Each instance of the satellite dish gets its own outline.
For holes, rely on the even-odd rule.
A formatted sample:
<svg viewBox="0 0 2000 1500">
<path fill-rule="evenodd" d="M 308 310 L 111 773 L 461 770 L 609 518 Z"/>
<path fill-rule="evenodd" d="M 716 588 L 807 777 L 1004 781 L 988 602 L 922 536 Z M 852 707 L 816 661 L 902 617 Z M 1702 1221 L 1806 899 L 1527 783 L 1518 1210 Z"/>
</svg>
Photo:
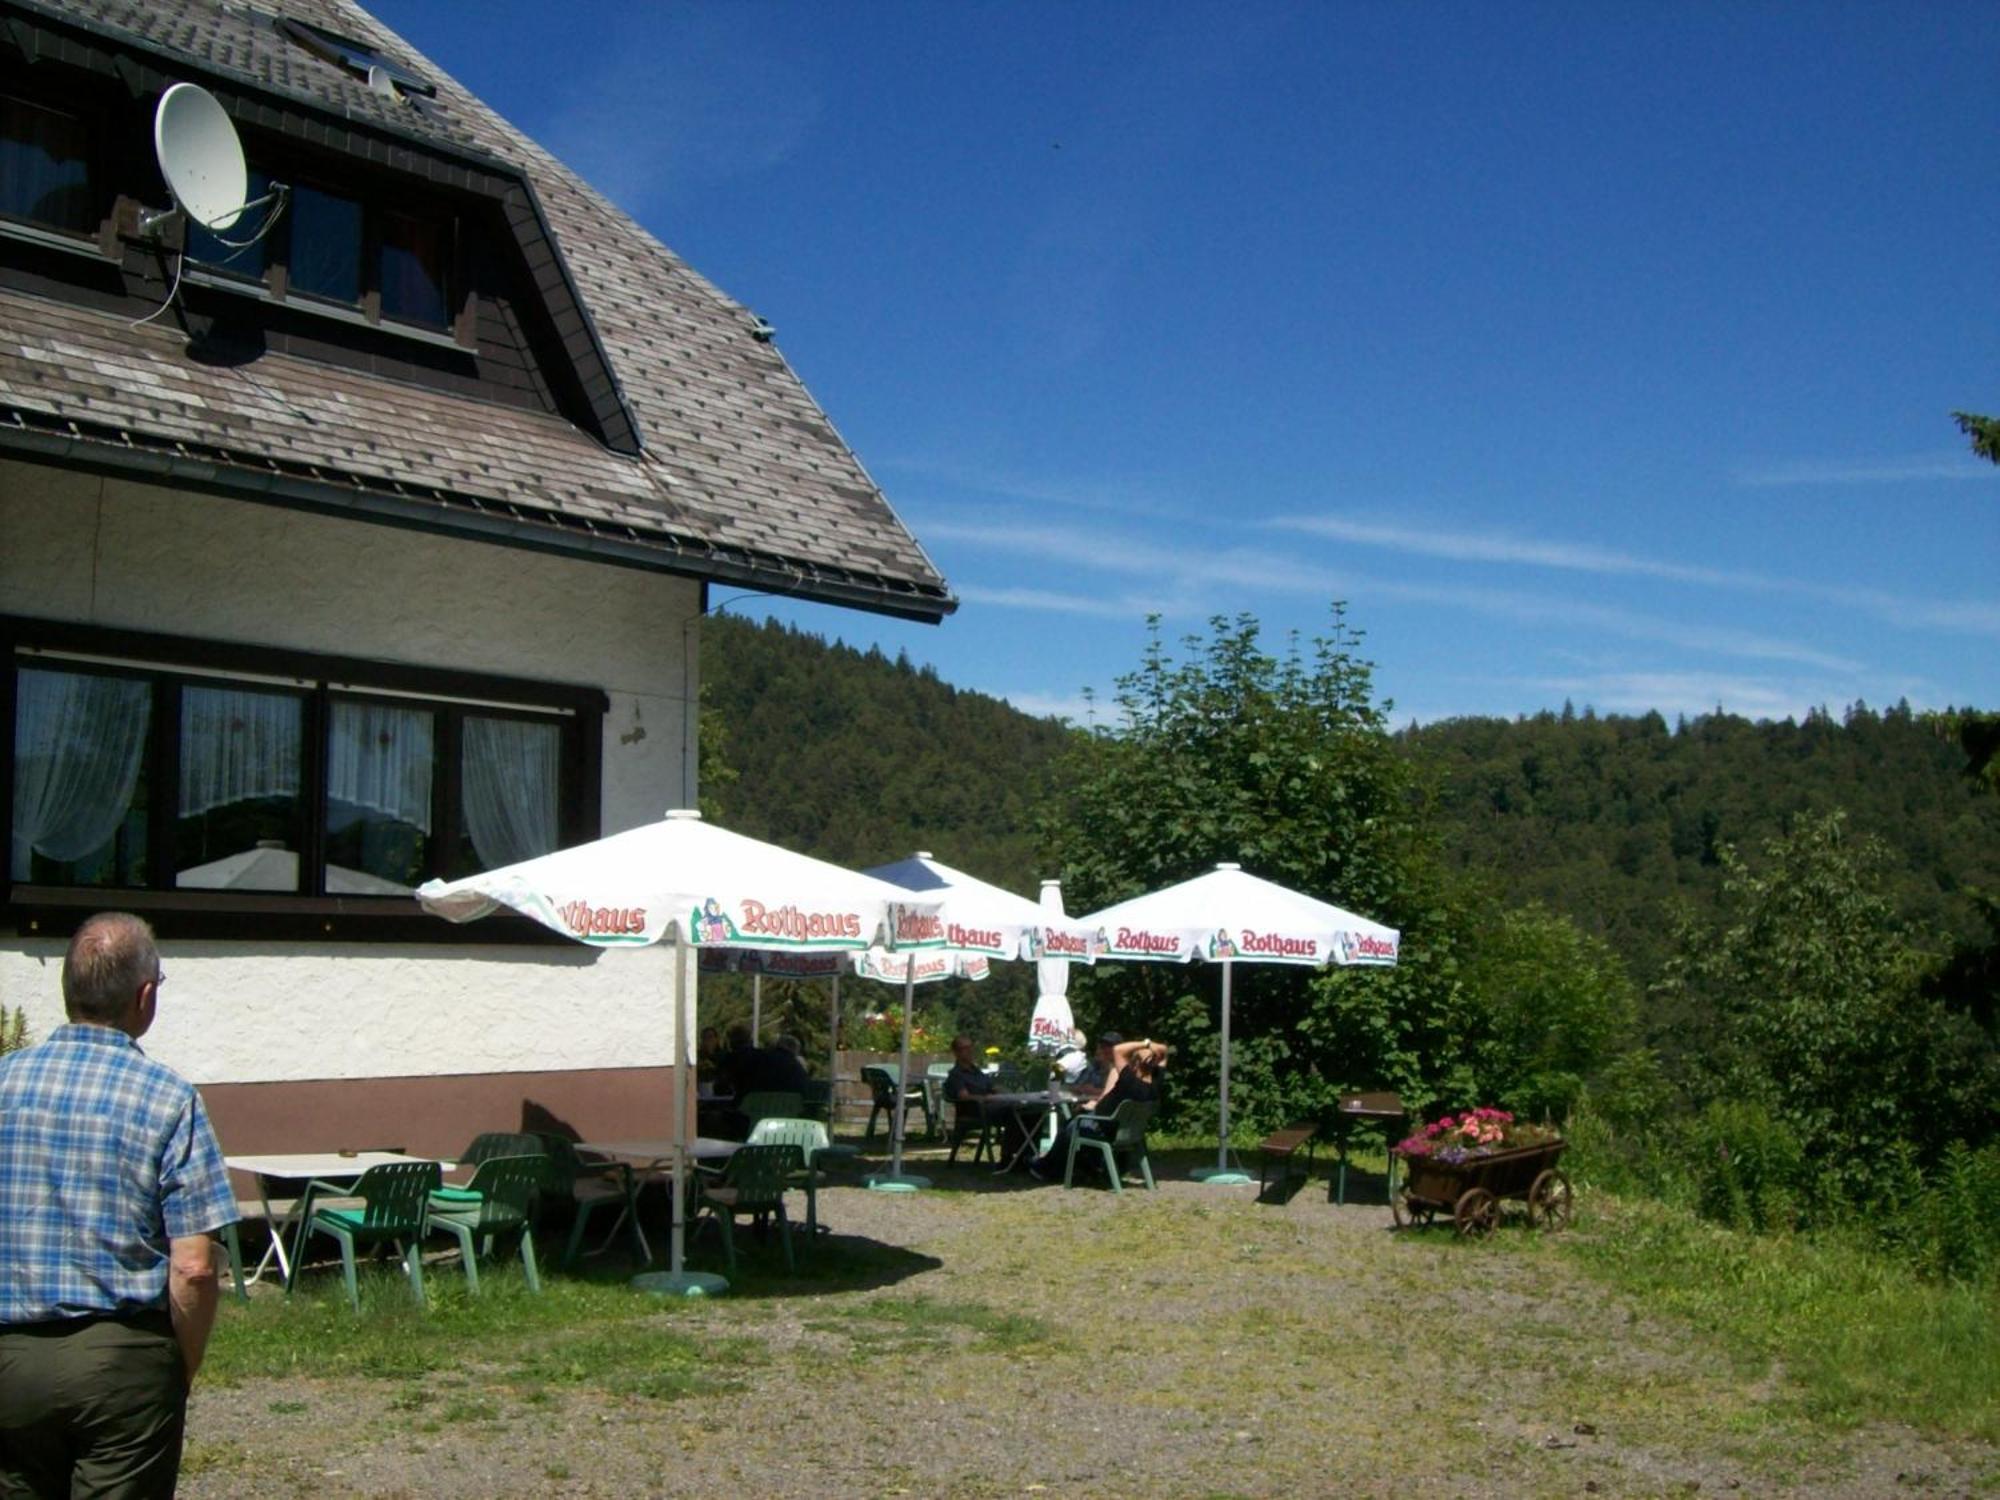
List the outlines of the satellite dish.
<svg viewBox="0 0 2000 1500">
<path fill-rule="evenodd" d="M 155 114 L 154 141 L 159 167 L 176 205 L 193 221 L 212 231 L 224 231 L 234 226 L 246 206 L 248 179 L 244 155 L 233 122 L 213 95 L 197 85 L 181 82 L 171 85 L 161 97 Z"/>
</svg>

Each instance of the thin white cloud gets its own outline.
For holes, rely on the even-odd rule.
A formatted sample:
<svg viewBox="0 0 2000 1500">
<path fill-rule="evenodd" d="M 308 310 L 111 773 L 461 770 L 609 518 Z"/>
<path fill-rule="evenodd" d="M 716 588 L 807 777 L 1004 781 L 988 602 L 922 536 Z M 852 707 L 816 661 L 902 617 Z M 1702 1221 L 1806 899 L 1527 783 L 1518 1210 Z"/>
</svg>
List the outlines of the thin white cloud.
<svg viewBox="0 0 2000 1500">
<path fill-rule="evenodd" d="M 1118 598 L 1021 587 L 989 588 L 974 584 L 956 585 L 961 602 L 984 606 L 1135 621 L 1143 620 L 1147 614 L 1164 612 L 1157 601 L 1126 597 Z"/>
<path fill-rule="evenodd" d="M 1083 694 L 1057 695 L 1028 691 L 989 690 L 991 695 L 1006 700 L 1022 712 L 1037 716 L 1058 718 L 1079 727 L 1102 727 L 1115 722 L 1117 717 L 1116 705 L 1101 694 L 1093 700 Z"/>
<path fill-rule="evenodd" d="M 1798 597 L 1868 612 L 1889 623 L 1906 628 L 1930 628 L 1970 634 L 2000 635 L 2000 603 L 1978 600 L 1940 600 L 1899 596 L 1880 590 L 1829 585 L 1741 570 L 1716 569 L 1638 556 L 1589 544 L 1512 536 L 1501 533 L 1419 529 L 1345 517 L 1292 515 L 1270 518 L 1265 524 L 1271 528 L 1407 554 L 1468 562 L 1534 566 L 1606 576 L 1639 576 L 1702 586 Z"/>
<path fill-rule="evenodd" d="M 1560 694 L 1580 708 L 1588 706 L 1601 713 L 1644 713 L 1655 709 L 1670 720 L 1678 716 L 1695 717 L 1718 710 L 1751 719 L 1802 719 L 1810 710 L 1829 701 L 1825 684 L 1800 684 L 1757 677 L 1715 673 L 1660 671 L 1631 671 L 1584 675 L 1516 679 L 1523 685 L 1550 694 Z"/>
<path fill-rule="evenodd" d="M 1965 451 L 1945 451 L 1880 459 L 1814 459 L 1783 461 L 1742 469 L 1732 476 L 1737 484 L 1752 487 L 1770 487 L 1812 485 L 1863 485 L 1938 480 L 1991 480 L 2000 477 L 2000 468 L 1975 458 Z"/>
</svg>

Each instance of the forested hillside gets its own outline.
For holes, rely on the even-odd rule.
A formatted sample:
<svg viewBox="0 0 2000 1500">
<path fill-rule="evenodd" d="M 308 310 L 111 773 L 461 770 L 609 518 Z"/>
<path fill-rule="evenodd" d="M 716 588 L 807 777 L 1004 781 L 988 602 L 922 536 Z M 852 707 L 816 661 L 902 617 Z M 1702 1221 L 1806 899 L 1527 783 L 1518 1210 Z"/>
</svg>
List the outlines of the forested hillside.
<svg viewBox="0 0 2000 1500">
<path fill-rule="evenodd" d="M 1985 931 L 1965 888 L 2000 891 L 2000 798 L 1980 794 L 1964 773 L 1965 753 L 1901 706 L 1879 713 L 1858 705 L 1836 718 L 1817 713 L 1803 722 L 1757 723 L 1717 713 L 1670 728 L 1660 716 L 1604 717 L 1567 711 L 1518 720 L 1463 718 L 1403 731 L 1395 739 L 1437 797 L 1436 831 L 1455 866 L 1496 880 L 1507 905 L 1539 899 L 1608 941 L 1643 985 L 1658 975 L 1676 901 L 1707 914 L 1720 888 L 1719 848 L 1728 843 L 1747 850 L 1782 832 L 1793 813 L 1846 808 L 1853 832 L 1880 837 L 1894 854 L 1887 893 L 1900 912 L 1941 934 L 1976 939 Z M 704 621 L 704 690 L 731 779 L 703 789 L 729 826 L 858 867 L 903 857 L 919 849 L 1030 895 L 1046 869 L 1032 830 L 1069 732 L 986 695 L 944 684 L 930 668 L 832 643 L 792 628 L 720 617 Z"/>
<path fill-rule="evenodd" d="M 1854 832 L 1879 836 L 1894 854 L 1885 893 L 1901 915 L 1946 937 L 1978 939 L 1984 930 L 1965 887 L 2000 893 L 2000 799 L 1980 792 L 1965 774 L 1965 753 L 1902 706 L 1880 714 L 1856 704 L 1839 721 L 1819 712 L 1800 722 L 1757 723 L 1716 713 L 1670 729 L 1659 715 L 1602 718 L 1568 711 L 1519 720 L 1457 719 L 1404 731 L 1397 739 L 1435 786 L 1447 854 L 1461 868 L 1500 880 L 1510 903 L 1540 898 L 1612 944 L 1643 983 L 1656 976 L 1677 902 L 1703 912 L 1713 905 L 1722 877 L 1717 851 L 1729 844 L 1748 851 L 1782 832 L 1795 814 L 1845 809 Z"/>
<path fill-rule="evenodd" d="M 704 756 L 718 756 L 735 778 L 711 778 L 705 764 L 703 793 L 728 827 L 856 868 L 893 861 L 925 848 L 945 862 L 1032 895 L 1042 872 L 1034 854 L 1033 810 L 1067 732 L 1053 721 L 1031 718 L 998 699 L 943 683 L 933 669 L 840 645 L 786 626 L 711 616 L 703 622 L 703 698 L 720 738 L 704 745 Z"/>
</svg>

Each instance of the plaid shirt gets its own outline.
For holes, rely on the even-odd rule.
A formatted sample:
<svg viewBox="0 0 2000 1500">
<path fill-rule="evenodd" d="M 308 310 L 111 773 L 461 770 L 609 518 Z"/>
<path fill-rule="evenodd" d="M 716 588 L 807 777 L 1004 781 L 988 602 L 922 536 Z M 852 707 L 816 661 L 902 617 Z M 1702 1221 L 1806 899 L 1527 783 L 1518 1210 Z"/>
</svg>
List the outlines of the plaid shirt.
<svg viewBox="0 0 2000 1500">
<path fill-rule="evenodd" d="M 42 1044 L 0 1059 L 0 1326 L 166 1307 L 170 1239 L 207 1233 L 237 1219 L 237 1208 L 219 1147 L 195 1088 L 163 1064 L 153 1061 L 123 1032 L 93 1024 L 59 1026 Z"/>
</svg>

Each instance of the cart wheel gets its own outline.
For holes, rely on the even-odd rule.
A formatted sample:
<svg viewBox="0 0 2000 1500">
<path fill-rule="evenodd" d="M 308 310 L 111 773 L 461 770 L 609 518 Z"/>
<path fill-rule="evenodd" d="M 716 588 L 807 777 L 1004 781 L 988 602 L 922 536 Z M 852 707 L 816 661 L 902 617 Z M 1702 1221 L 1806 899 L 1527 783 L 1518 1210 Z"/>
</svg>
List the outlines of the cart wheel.
<svg viewBox="0 0 2000 1500">
<path fill-rule="evenodd" d="M 1476 1187 L 1467 1190 L 1457 1201 L 1454 1212 L 1454 1219 L 1457 1231 L 1462 1237 L 1482 1238 L 1491 1233 L 1497 1224 L 1499 1215 L 1499 1201 L 1495 1195 L 1486 1189 Z"/>
<path fill-rule="evenodd" d="M 1573 1212 L 1573 1194 L 1571 1184 L 1564 1173 L 1551 1169 L 1538 1175 L 1531 1187 L 1528 1198 L 1529 1221 L 1548 1232 L 1568 1228 Z"/>
</svg>

